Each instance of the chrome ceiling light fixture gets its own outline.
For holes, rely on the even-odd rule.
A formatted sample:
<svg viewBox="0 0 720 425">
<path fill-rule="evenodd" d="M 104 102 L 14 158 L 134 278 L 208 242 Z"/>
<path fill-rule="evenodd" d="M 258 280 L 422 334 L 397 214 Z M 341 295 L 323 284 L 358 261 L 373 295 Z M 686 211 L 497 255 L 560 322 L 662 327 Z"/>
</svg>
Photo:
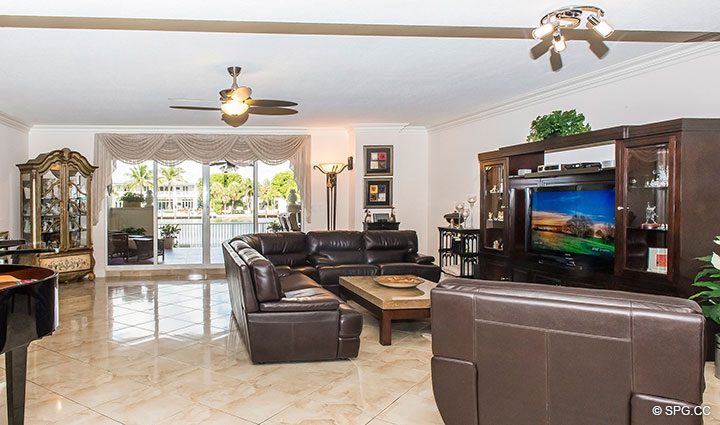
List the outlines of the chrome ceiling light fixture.
<svg viewBox="0 0 720 425">
<path fill-rule="evenodd" d="M 599 35 L 604 38 L 608 38 L 614 31 L 613 27 L 604 20 L 605 13 L 601 8 L 594 6 L 568 6 L 553 11 L 543 16 L 538 27 L 532 31 L 532 36 L 536 39 L 542 39 L 552 34 L 552 43 L 554 51 L 559 53 L 566 49 L 567 45 L 564 37 L 561 31 L 567 29 L 576 29 L 585 17 L 587 28 L 593 30 Z"/>
</svg>

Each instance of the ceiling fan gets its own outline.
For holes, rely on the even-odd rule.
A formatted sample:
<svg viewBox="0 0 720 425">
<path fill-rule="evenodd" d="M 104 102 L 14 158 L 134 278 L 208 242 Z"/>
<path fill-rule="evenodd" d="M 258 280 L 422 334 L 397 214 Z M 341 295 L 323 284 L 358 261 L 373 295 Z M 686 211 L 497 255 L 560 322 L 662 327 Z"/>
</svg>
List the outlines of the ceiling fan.
<svg viewBox="0 0 720 425">
<path fill-rule="evenodd" d="M 171 109 L 217 111 L 222 111 L 222 120 L 229 125 L 236 127 L 243 125 L 248 119 L 250 114 L 267 115 L 290 115 L 295 114 L 299 111 L 287 107 L 297 106 L 297 103 L 288 101 L 276 100 L 252 99 L 251 97 L 252 90 L 246 86 L 238 86 L 237 79 L 241 71 L 241 67 L 235 66 L 227 68 L 228 72 L 232 77 L 232 87 L 219 91 L 220 97 L 220 107 L 190 106 L 174 105 L 170 106 Z"/>
</svg>

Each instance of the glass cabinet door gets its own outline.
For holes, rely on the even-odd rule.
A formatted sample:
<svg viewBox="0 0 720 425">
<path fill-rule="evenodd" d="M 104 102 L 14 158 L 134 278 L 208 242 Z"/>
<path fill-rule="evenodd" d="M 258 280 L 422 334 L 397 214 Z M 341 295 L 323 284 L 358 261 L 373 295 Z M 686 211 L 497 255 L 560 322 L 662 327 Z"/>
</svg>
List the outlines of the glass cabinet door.
<svg viewBox="0 0 720 425">
<path fill-rule="evenodd" d="M 498 162 L 496 163 L 486 163 L 481 166 L 482 199 L 481 220 L 483 232 L 483 244 L 484 248 L 498 251 L 504 251 L 504 243 L 506 216 L 507 169 L 505 162 Z"/>
<path fill-rule="evenodd" d="M 628 143 L 621 151 L 623 168 L 623 187 L 619 189 L 618 224 L 623 225 L 621 243 L 621 271 L 632 271 L 663 274 L 668 275 L 672 251 L 670 227 L 673 223 L 674 207 L 672 189 L 673 185 L 674 165 L 673 161 L 675 140 L 667 138 L 663 140 L 648 140 L 643 143 Z"/>
<path fill-rule="evenodd" d="M 22 239 L 29 243 L 34 243 L 33 228 L 34 215 L 35 213 L 33 207 L 33 197 L 34 195 L 33 190 L 32 173 L 21 173 L 21 229 Z"/>
<path fill-rule="evenodd" d="M 68 168 L 68 196 L 67 200 L 68 226 L 68 248 L 83 248 L 88 246 L 88 213 L 87 196 L 88 190 L 87 177 L 70 165 Z"/>
<path fill-rule="evenodd" d="M 41 176 L 40 189 L 40 227 L 41 241 L 46 243 L 51 248 L 60 248 L 61 242 L 61 220 L 62 198 L 62 167 L 60 163 L 55 163 Z"/>
</svg>

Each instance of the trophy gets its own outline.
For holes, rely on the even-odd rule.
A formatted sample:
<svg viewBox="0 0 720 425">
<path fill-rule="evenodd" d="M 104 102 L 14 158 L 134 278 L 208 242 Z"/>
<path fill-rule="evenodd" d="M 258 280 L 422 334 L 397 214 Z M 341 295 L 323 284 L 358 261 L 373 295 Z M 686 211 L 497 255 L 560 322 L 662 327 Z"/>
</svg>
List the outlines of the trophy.
<svg viewBox="0 0 720 425">
<path fill-rule="evenodd" d="M 645 217 L 645 222 L 641 224 L 641 229 L 656 229 L 660 227 L 660 225 L 657 221 L 657 216 L 656 212 L 657 206 L 651 206 L 649 202 L 647 202 L 646 213 L 645 212 L 646 219 Z"/>
</svg>

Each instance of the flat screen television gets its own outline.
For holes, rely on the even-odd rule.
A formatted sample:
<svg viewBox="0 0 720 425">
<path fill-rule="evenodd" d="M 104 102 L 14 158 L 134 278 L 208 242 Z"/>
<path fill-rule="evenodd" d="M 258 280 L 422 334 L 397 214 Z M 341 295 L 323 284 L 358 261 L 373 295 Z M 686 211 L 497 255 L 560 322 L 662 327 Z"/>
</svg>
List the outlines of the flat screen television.
<svg viewBox="0 0 720 425">
<path fill-rule="evenodd" d="M 530 194 L 528 250 L 542 253 L 589 257 L 610 260 L 615 256 L 615 189 L 607 186 L 590 186 L 574 185 L 570 186 L 545 187 L 532 189 Z"/>
</svg>

